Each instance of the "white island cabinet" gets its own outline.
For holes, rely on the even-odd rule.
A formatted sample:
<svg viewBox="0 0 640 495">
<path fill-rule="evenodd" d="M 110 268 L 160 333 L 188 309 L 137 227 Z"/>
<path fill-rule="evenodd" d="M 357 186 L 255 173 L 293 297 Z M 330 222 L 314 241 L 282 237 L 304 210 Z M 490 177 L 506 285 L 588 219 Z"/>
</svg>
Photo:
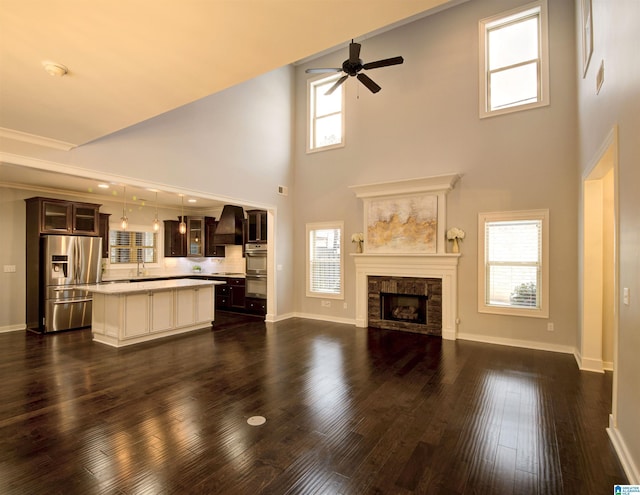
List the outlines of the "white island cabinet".
<svg viewBox="0 0 640 495">
<path fill-rule="evenodd" d="M 142 282 L 101 284 L 87 287 L 93 294 L 92 325 L 93 340 L 106 344 L 119 347 L 204 328 L 209 327 L 214 320 L 214 286 L 225 282 L 209 280 L 176 279 Z"/>
</svg>

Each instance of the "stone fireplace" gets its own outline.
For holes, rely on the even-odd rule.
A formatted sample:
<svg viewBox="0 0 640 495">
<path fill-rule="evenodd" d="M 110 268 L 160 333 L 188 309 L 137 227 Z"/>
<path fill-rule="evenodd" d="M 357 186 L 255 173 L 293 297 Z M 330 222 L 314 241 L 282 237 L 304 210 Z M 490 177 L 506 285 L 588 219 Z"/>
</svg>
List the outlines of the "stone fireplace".
<svg viewBox="0 0 640 495">
<path fill-rule="evenodd" d="M 429 222 L 423 222 L 429 229 L 430 241 L 424 243 L 424 252 L 416 252 L 415 244 L 409 245 L 413 238 L 408 241 L 404 252 L 402 235 L 408 230 L 390 232 L 386 237 L 394 239 L 388 246 L 379 244 L 374 246 L 367 242 L 367 232 L 365 232 L 364 253 L 352 254 L 355 263 L 356 277 L 356 327 L 368 326 L 440 336 L 445 339 L 455 340 L 457 332 L 457 269 L 460 254 L 446 252 L 445 224 L 446 220 L 446 195 L 458 179 L 458 175 L 441 176 L 351 187 L 359 198 L 363 198 L 365 215 L 364 224 L 377 239 L 386 238 L 380 226 L 385 222 L 376 221 L 374 232 L 367 217 L 367 212 L 375 208 L 368 208 L 372 203 L 376 208 L 388 198 L 401 204 L 405 196 L 409 204 L 427 205 L 436 203 L 437 207 Z M 433 195 L 436 199 L 422 201 L 423 195 Z M 396 227 L 401 220 L 393 218 L 391 228 Z M 411 218 L 404 224 L 416 225 L 415 219 Z"/>
</svg>

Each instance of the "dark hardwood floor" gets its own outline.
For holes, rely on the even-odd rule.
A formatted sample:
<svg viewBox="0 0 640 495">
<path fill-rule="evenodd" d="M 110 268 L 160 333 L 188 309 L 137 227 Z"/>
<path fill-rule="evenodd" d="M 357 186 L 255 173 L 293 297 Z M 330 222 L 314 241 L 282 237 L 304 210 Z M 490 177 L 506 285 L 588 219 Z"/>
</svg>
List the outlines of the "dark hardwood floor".
<svg viewBox="0 0 640 495">
<path fill-rule="evenodd" d="M 573 356 L 461 341 L 452 342 L 426 336 L 299 319 L 266 325 L 259 320 L 218 313 L 215 329 L 119 349 L 91 342 L 90 330 L 82 330 L 44 336 L 28 332 L 0 333 L 0 493 L 6 494 L 482 494 L 607 494 L 626 480 L 605 431 L 611 400 L 611 376 L 578 371 Z M 264 426 L 249 426 L 246 420 L 255 414 L 267 417 Z"/>
</svg>

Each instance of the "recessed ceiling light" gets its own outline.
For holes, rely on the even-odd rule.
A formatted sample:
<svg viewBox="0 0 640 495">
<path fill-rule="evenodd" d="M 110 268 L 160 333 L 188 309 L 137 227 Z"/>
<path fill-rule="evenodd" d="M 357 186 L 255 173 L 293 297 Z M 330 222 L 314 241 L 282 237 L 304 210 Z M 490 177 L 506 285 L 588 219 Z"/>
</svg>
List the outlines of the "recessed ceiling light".
<svg viewBox="0 0 640 495">
<path fill-rule="evenodd" d="M 48 61 L 44 61 L 42 64 L 45 70 L 49 75 L 54 76 L 61 77 L 69 73 L 69 71 L 67 67 L 61 64 L 53 62 Z"/>
<path fill-rule="evenodd" d="M 188 202 L 191 203 L 195 203 L 198 201 L 195 199 L 188 199 Z"/>
<path fill-rule="evenodd" d="M 107 184 L 99 184 L 98 187 L 102 189 L 109 189 L 109 185 Z"/>
</svg>

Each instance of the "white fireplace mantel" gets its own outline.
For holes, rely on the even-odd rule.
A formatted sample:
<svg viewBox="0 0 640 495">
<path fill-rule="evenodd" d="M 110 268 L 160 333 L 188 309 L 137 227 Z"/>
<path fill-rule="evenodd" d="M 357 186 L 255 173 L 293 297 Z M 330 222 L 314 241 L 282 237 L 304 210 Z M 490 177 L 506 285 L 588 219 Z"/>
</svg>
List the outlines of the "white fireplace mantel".
<svg viewBox="0 0 640 495">
<path fill-rule="evenodd" d="M 435 195 L 437 199 L 437 239 L 435 252 L 408 252 L 401 248 L 387 253 L 377 249 L 367 253 L 367 243 L 365 238 L 365 252 L 361 254 L 353 254 L 356 271 L 356 327 L 368 327 L 368 276 L 435 278 L 442 280 L 442 338 L 450 340 L 456 340 L 458 319 L 457 311 L 458 305 L 457 274 L 459 254 L 446 253 L 445 225 L 446 221 L 446 197 L 461 177 L 460 173 L 444 175 L 353 186 L 350 186 L 358 198 L 363 199 L 365 216 L 364 220 L 365 234 L 368 225 L 367 212 L 367 203 L 377 198 L 406 197 L 417 194 Z"/>
<path fill-rule="evenodd" d="M 375 276 L 416 277 L 421 278 L 437 278 L 442 280 L 442 339 L 455 340 L 457 335 L 457 271 L 460 254 L 352 254 L 355 262 L 356 274 L 356 327 L 368 327 L 368 276 Z"/>
</svg>

